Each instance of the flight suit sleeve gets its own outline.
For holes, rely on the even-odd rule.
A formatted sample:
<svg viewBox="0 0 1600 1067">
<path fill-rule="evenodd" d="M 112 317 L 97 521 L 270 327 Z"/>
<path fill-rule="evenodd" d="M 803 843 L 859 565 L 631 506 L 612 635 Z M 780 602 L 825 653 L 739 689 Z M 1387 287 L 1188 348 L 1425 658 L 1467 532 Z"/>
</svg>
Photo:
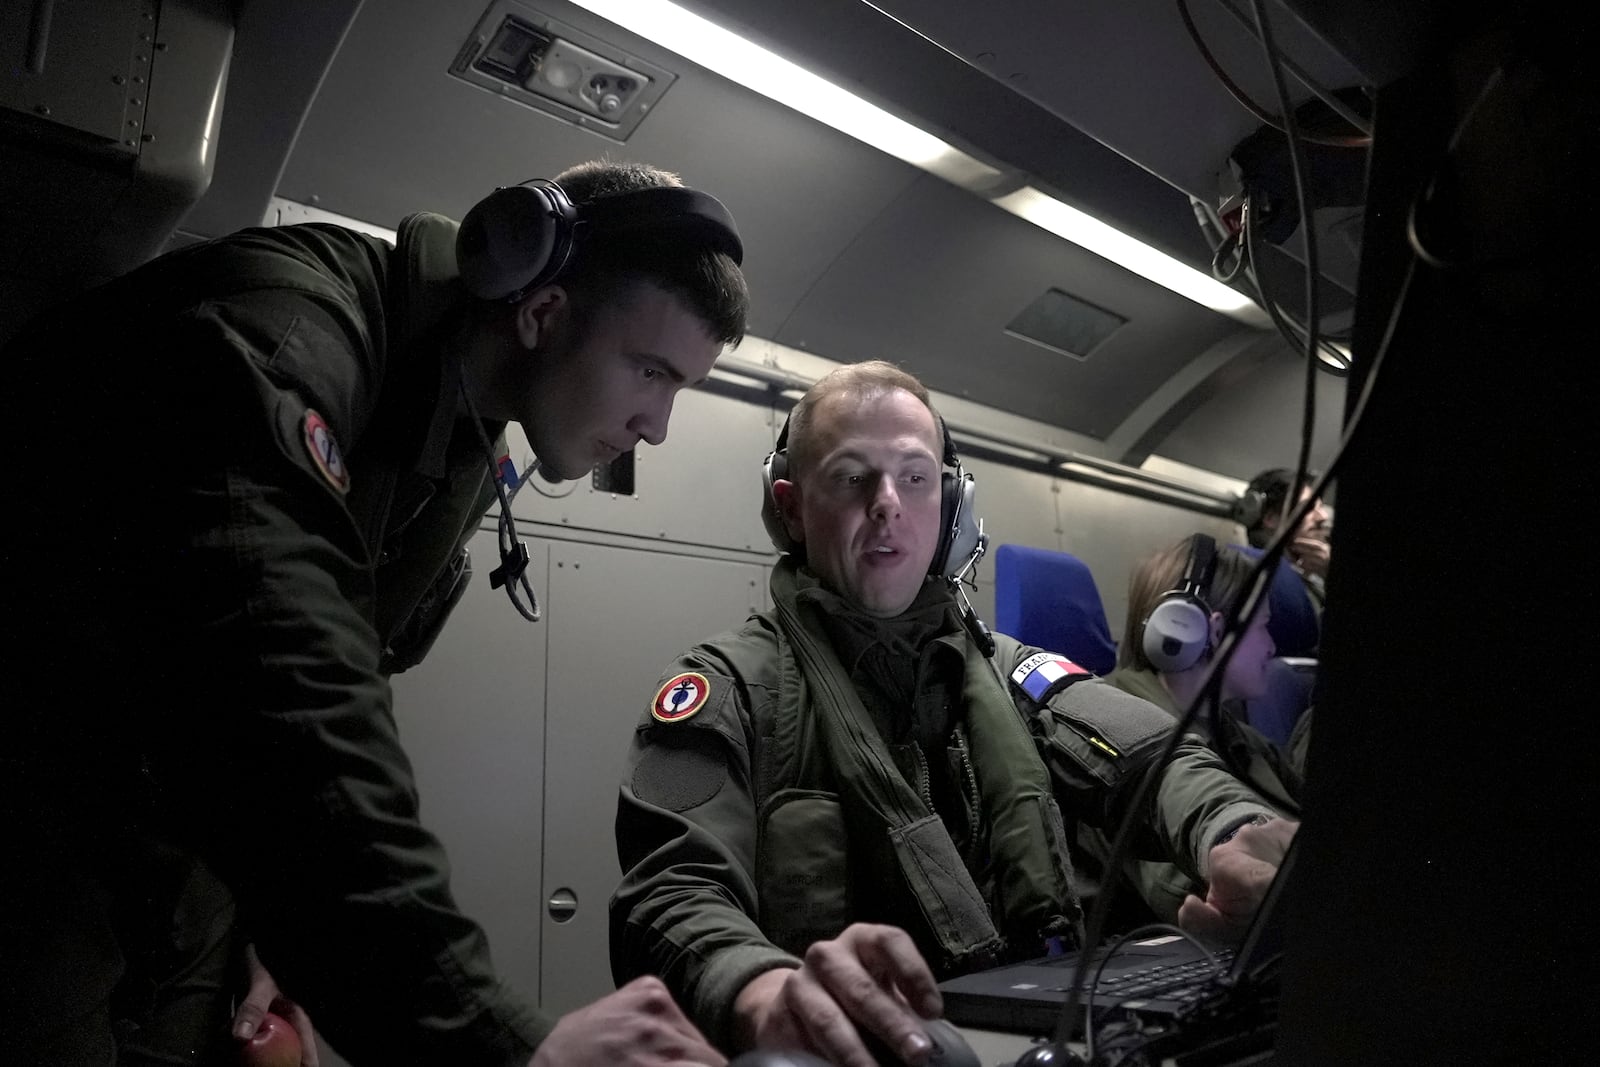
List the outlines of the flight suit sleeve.
<svg viewBox="0 0 1600 1067">
<path fill-rule="evenodd" d="M 757 882 L 757 814 L 752 787 L 749 701 L 773 697 L 736 679 L 712 657 L 690 655 L 669 669 L 633 737 L 621 786 L 616 823 L 617 854 L 624 875 L 610 905 L 610 940 L 613 975 L 619 985 L 641 974 L 658 974 L 697 1024 L 720 1048 L 732 1047 L 734 999 L 753 977 L 777 967 L 799 967 L 800 960 L 771 943 L 760 930 Z"/>
<path fill-rule="evenodd" d="M 1132 859 L 1173 863 L 1187 877 L 1204 880 L 1210 848 L 1232 830 L 1258 816 L 1277 814 L 1266 801 L 1230 773 L 1221 759 L 1192 734 L 1182 739 L 1164 767 L 1154 766 L 1169 740 L 1175 723 L 1163 709 L 1094 677 L 1063 675 L 1036 698 L 1021 688 L 1022 678 L 1013 678 L 1013 693 L 1035 736 L 1050 772 L 1063 815 L 1102 829 L 1109 839 L 1137 796 L 1142 777 L 1154 774 L 1136 813 Z M 1018 657 L 1037 651 L 1023 648 Z M 1024 667 L 1032 657 L 1017 661 Z"/>
<path fill-rule="evenodd" d="M 212 857 L 238 896 L 245 928 L 282 988 L 304 1005 L 335 1047 L 356 1063 L 524 1064 L 550 1027 L 528 1001 L 495 980 L 484 932 L 453 901 L 444 849 L 421 822 L 412 768 L 401 746 L 374 629 L 362 604 L 370 601 L 372 580 L 366 544 L 346 509 L 336 453 L 315 439 L 306 396 L 267 377 L 252 359 L 247 380 L 232 379 L 216 402 L 230 460 L 219 474 L 198 473 L 180 504 L 194 534 L 167 592 L 192 622 L 193 642 L 175 657 L 184 690 L 197 710 L 183 743 L 156 772 L 191 789 Z M 299 350 L 337 358 L 345 339 L 330 336 L 302 314 L 284 326 L 276 351 Z M 226 388 L 246 389 L 261 406 L 264 426 L 236 418 L 250 403 Z"/>
</svg>

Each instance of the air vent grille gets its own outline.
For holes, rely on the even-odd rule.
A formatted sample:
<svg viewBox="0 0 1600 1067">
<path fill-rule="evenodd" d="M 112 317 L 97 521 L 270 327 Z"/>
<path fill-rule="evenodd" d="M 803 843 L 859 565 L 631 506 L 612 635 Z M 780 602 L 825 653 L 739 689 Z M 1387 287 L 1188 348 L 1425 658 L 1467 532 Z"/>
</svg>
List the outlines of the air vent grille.
<svg viewBox="0 0 1600 1067">
<path fill-rule="evenodd" d="M 1086 360 L 1097 347 L 1128 321 L 1123 317 L 1073 296 L 1059 289 L 1051 288 L 1017 314 L 1005 328 L 1007 334 L 1073 358 Z"/>
</svg>

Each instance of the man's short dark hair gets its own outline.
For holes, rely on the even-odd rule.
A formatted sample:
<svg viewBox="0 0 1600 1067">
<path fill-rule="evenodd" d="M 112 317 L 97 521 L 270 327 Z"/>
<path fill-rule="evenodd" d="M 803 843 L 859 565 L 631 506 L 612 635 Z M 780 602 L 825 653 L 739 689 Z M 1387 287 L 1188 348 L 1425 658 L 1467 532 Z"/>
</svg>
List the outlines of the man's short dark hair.
<svg viewBox="0 0 1600 1067">
<path fill-rule="evenodd" d="M 636 231 L 612 243 L 599 233 L 584 242 L 560 282 L 567 290 L 596 298 L 574 302 L 581 329 L 587 326 L 589 315 L 612 300 L 624 296 L 628 286 L 645 280 L 677 296 L 707 324 L 709 332 L 722 343 L 736 345 L 744 336 L 748 306 L 748 289 L 740 267 L 726 254 L 667 235 L 656 241 Z M 620 194 L 654 188 L 683 186 L 677 174 L 645 164 L 597 160 L 579 164 L 557 175 L 555 180 L 575 203 L 580 205 Z"/>
<path fill-rule="evenodd" d="M 1246 494 L 1260 497 L 1260 508 L 1253 521 L 1247 528 L 1247 539 L 1253 547 L 1264 548 L 1270 540 L 1282 514 L 1294 480 L 1294 471 L 1287 468 L 1272 468 L 1259 473 L 1247 485 Z M 1297 501 L 1300 490 L 1312 484 L 1318 475 L 1309 470 L 1294 493 Z"/>
</svg>

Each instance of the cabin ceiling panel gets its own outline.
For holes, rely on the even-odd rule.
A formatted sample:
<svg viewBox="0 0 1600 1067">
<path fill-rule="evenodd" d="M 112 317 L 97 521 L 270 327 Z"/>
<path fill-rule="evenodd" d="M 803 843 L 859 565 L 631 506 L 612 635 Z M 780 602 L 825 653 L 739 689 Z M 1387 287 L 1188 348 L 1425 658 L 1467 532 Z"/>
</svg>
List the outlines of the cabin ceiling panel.
<svg viewBox="0 0 1600 1067">
<path fill-rule="evenodd" d="M 1239 327 L 1235 323 L 1059 239 L 937 179 L 923 176 L 866 228 L 815 285 L 774 339 L 839 360 L 889 358 L 917 374 L 932 388 L 1100 439 L 1112 431 L 1148 393 L 1151 382 L 1164 380 L 1201 350 Z M 1005 326 L 1048 288 L 1057 288 L 1129 320 L 1083 360 L 1005 334 Z"/>
<path fill-rule="evenodd" d="M 770 337 L 855 234 L 920 175 L 914 168 L 562 3 L 538 3 L 532 7 L 680 75 L 656 107 L 624 145 L 465 83 L 447 71 L 483 11 L 483 7 L 393 0 L 363 8 L 326 77 L 279 184 L 279 196 L 389 227 L 414 210 L 434 210 L 457 218 L 496 185 L 553 174 L 576 162 L 598 157 L 648 162 L 668 168 L 723 199 L 738 220 L 747 251 L 745 266 L 752 293 L 750 333 Z"/>
</svg>

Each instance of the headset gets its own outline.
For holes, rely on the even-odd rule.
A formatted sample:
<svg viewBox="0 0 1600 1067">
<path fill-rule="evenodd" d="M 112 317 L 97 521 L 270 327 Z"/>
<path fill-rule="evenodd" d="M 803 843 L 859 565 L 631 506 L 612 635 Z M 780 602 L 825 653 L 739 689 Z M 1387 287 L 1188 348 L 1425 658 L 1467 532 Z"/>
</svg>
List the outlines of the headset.
<svg viewBox="0 0 1600 1067">
<path fill-rule="evenodd" d="M 954 469 L 944 471 L 941 478 L 941 527 L 940 538 L 930 564 L 928 575 L 956 582 L 986 550 L 987 540 L 974 508 L 975 478 L 964 470 L 943 418 L 935 413 L 943 443 L 943 466 Z M 789 478 L 787 448 L 790 422 L 786 419 L 773 450 L 763 461 L 762 519 L 774 546 L 781 552 L 804 559 L 804 545 L 791 537 L 783 521 L 773 490 L 774 482 Z"/>
<path fill-rule="evenodd" d="M 743 246 L 733 218 L 721 201 L 706 193 L 685 187 L 658 187 L 602 197 L 577 205 L 558 183 L 545 179 L 532 179 L 516 185 L 498 188 L 473 207 L 462 221 L 456 239 L 457 264 L 463 286 L 480 299 L 515 301 L 532 289 L 554 282 L 573 261 L 575 252 L 591 233 L 668 235 L 703 244 L 742 264 Z"/>
<path fill-rule="evenodd" d="M 641 244 L 668 235 L 727 254 L 736 264 L 742 263 L 743 246 L 733 219 L 723 204 L 709 194 L 683 187 L 656 187 L 602 197 L 578 205 L 558 183 L 547 179 L 533 179 L 497 189 L 474 206 L 462 221 L 456 237 L 456 259 L 462 285 L 475 298 L 516 303 L 528 291 L 552 283 L 573 263 L 576 251 L 591 234 L 636 238 Z M 479 431 L 480 441 L 501 506 L 500 545 L 501 565 L 489 574 L 493 588 L 505 587 L 514 606 L 529 621 L 539 622 L 542 613 L 525 573 L 530 558 L 526 543 L 516 537 L 509 498 L 535 468 L 507 481 L 463 382 L 462 396 Z M 519 586 L 528 603 L 518 600 Z"/>
<path fill-rule="evenodd" d="M 1199 663 L 1211 644 L 1211 609 L 1205 598 L 1214 574 L 1217 560 L 1217 543 L 1209 534 L 1197 533 L 1191 539 L 1184 571 L 1178 586 L 1164 593 L 1143 623 L 1142 646 L 1145 655 L 1157 669 L 1167 672 L 1185 671 Z"/>
</svg>

